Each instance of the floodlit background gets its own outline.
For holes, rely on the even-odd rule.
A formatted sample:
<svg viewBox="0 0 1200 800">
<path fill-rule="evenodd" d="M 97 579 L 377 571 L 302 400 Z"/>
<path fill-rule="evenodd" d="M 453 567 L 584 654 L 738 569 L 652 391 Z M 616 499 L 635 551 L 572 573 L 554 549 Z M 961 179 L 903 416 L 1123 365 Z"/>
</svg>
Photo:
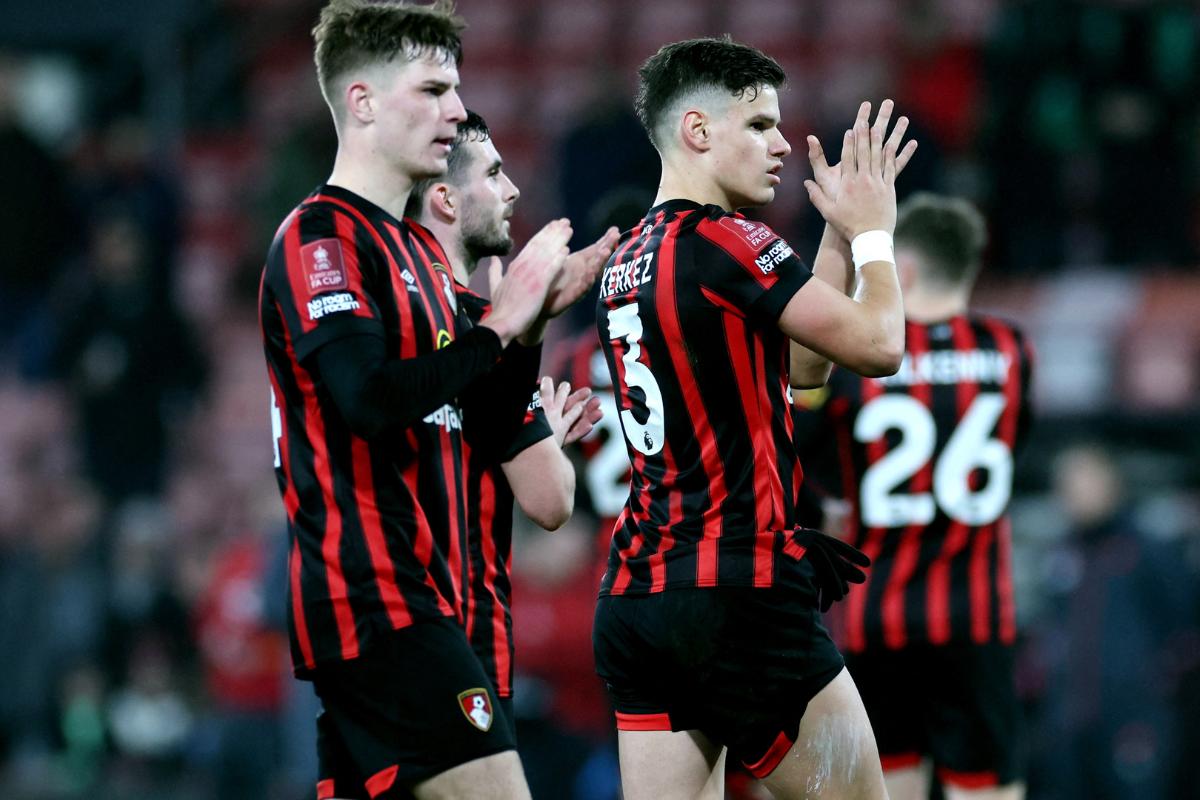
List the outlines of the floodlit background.
<svg viewBox="0 0 1200 800">
<path fill-rule="evenodd" d="M 308 34 L 320 4 L 309 0 L 7 0 L 0 21 L 0 793 L 9 798 L 312 798 L 315 773 L 311 690 L 290 678 L 283 623 L 285 528 L 271 469 L 268 391 L 256 324 L 256 287 L 268 241 L 284 213 L 328 175 L 336 142 L 314 78 Z M 725 31 L 774 55 L 789 72 L 783 127 L 795 147 L 777 201 L 759 214 L 810 257 L 821 227 L 803 192 L 805 133 L 834 143 L 862 99 L 894 98 L 922 144 L 900 190 L 934 189 L 970 196 L 986 212 L 993 236 L 977 304 L 1021 322 L 1038 349 L 1035 438 L 1018 469 L 1013 510 L 1020 638 L 1019 685 L 1028 721 L 1031 798 L 1200 797 L 1200 536 L 1200 17 L 1193 3 L 1119 1 L 883 0 L 460 0 L 468 27 L 462 97 L 485 117 L 519 188 L 518 241 L 553 215 L 569 214 L 582 240 L 613 219 L 628 228 L 653 197 L 658 165 L 630 111 L 636 66 L 664 42 Z M 597 520 L 584 513 L 553 537 L 522 528 L 516 550 L 517 702 L 523 758 L 537 798 L 614 799 L 616 782 L 611 719 L 590 662 L 590 621 L 602 550 Z M 590 335 L 586 307 L 559 323 L 545 363 L 569 370 L 575 334 Z M 579 502 L 603 517 L 620 472 L 610 469 Z"/>
</svg>

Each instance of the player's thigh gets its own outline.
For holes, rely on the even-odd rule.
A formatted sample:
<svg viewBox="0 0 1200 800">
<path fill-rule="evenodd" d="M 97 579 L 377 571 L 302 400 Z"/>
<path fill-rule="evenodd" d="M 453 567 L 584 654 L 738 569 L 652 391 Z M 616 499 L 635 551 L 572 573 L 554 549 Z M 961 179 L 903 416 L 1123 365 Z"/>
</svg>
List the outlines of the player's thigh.
<svg viewBox="0 0 1200 800">
<path fill-rule="evenodd" d="M 451 768 L 414 786 L 411 791 L 416 800 L 518 800 L 527 800 L 530 796 L 518 755 L 515 751 L 506 751 L 467 762 Z"/>
<path fill-rule="evenodd" d="M 314 687 L 323 707 L 318 719 L 319 795 L 329 797 L 405 798 L 411 787 L 466 764 L 506 752 L 515 753 L 515 739 L 487 677 L 460 628 L 451 619 L 422 622 L 378 640 L 357 659 L 321 667 L 314 676 Z"/>
<path fill-rule="evenodd" d="M 1012 647 L 998 644 L 983 645 L 954 645 L 937 648 L 929 660 L 927 726 L 937 779 L 947 791 L 979 792 L 984 791 L 1018 792 L 1022 774 L 1022 719 L 1015 688 Z M 961 795 L 987 797 L 991 795 Z"/>
<path fill-rule="evenodd" d="M 928 800 L 931 784 L 931 765 L 926 762 L 917 765 L 884 771 L 884 779 L 888 794 L 889 800 Z"/>
<path fill-rule="evenodd" d="M 887 798 L 879 757 L 870 723 L 853 681 L 844 669 L 810 701 L 801 721 L 797 738 L 785 757 L 764 782 L 778 800 L 883 800 Z"/>
<path fill-rule="evenodd" d="M 640 731 L 618 730 L 618 743 L 623 799 L 628 800 L 719 800 L 723 797 L 725 750 L 697 731 Z"/>
<path fill-rule="evenodd" d="M 929 756 L 929 740 L 926 715 L 929 665 L 910 652 L 874 649 L 865 652 L 845 654 L 845 662 L 870 720 L 885 777 L 890 778 L 893 773 L 911 776 L 912 770 L 921 768 Z"/>
</svg>

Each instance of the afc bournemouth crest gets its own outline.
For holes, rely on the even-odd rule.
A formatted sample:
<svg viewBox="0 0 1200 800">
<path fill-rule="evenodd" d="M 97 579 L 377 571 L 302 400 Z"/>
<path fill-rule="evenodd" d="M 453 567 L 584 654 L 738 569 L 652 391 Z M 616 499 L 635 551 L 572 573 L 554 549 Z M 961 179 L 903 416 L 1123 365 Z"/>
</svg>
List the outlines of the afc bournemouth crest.
<svg viewBox="0 0 1200 800">
<path fill-rule="evenodd" d="M 447 267 L 440 263 L 434 263 L 433 266 L 441 281 L 443 293 L 452 313 L 456 314 L 458 309 L 457 298 L 457 294 L 454 284 L 454 280 L 451 276 Z"/>
<path fill-rule="evenodd" d="M 482 688 L 475 688 L 463 692 L 458 695 L 458 700 L 460 708 L 470 723 L 480 730 L 485 732 L 489 730 L 493 719 L 493 712 L 489 694 L 487 690 Z"/>
</svg>

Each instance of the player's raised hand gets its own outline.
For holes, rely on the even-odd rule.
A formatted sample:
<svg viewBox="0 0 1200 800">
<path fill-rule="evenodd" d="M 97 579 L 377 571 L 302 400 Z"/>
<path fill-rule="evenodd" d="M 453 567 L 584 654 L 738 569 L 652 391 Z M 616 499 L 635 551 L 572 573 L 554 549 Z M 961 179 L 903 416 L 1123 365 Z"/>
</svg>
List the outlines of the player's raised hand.
<svg viewBox="0 0 1200 800">
<path fill-rule="evenodd" d="M 867 101 L 861 105 L 853 127 L 843 136 L 841 158 L 838 164 L 829 166 L 824 151 L 816 137 L 808 136 L 809 160 L 814 172 L 814 178 L 804 181 L 811 200 L 826 220 L 848 239 L 866 230 L 879 229 L 891 231 L 895 220 L 895 178 L 910 161 L 917 148 L 916 140 L 911 140 L 901 147 L 909 123 L 906 117 L 900 117 L 889 136 L 887 132 L 894 106 L 892 100 L 885 100 L 881 105 L 873 125 L 869 125 L 871 104 Z M 843 197 L 843 192 L 849 188 L 852 194 Z"/>
<path fill-rule="evenodd" d="M 558 219 L 547 224 L 532 238 L 510 264 L 507 273 L 499 278 L 500 268 L 496 260 L 489 267 L 489 282 L 492 286 L 492 311 L 480 324 L 494 330 L 505 345 L 514 338 L 529 329 L 538 319 L 546 300 L 547 294 L 558 278 L 568 254 L 567 244 L 573 232 L 568 219 Z"/>
<path fill-rule="evenodd" d="M 602 415 L 599 398 L 593 396 L 590 388 L 585 387 L 571 393 L 570 382 L 562 381 L 556 388 L 551 378 L 547 376 L 542 378 L 539 389 L 541 406 L 559 446 L 572 443 L 587 435 Z"/>
<path fill-rule="evenodd" d="M 571 425 L 563 439 L 562 444 L 571 444 L 583 438 L 592 432 L 596 423 L 603 417 L 600 398 L 593 394 L 591 388 L 585 387 L 570 394 L 567 398 L 564 408 L 569 410 L 577 406 L 582 408 L 582 412 L 577 421 Z"/>
<path fill-rule="evenodd" d="M 615 227 L 610 227 L 597 241 L 588 246 L 569 255 L 558 278 L 548 294 L 542 315 L 549 318 L 559 315 L 582 297 L 595 282 L 619 240 L 619 230 Z"/>
</svg>

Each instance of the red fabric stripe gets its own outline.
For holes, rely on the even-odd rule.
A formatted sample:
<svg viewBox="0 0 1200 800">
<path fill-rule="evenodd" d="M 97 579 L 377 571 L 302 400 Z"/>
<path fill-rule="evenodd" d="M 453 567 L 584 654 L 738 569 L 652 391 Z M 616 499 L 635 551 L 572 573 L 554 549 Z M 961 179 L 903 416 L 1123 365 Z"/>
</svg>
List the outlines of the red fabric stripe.
<svg viewBox="0 0 1200 800">
<path fill-rule="evenodd" d="M 925 527 L 921 525 L 909 525 L 903 532 L 893 560 L 892 569 L 883 593 L 881 614 L 885 644 L 892 649 L 903 648 L 907 641 L 906 616 L 906 592 L 920 559 L 921 537 Z M 922 355 L 929 351 L 927 330 L 921 325 L 912 324 L 907 326 L 906 350 L 914 363 Z M 932 482 L 932 463 L 927 462 L 917 472 L 910 481 L 909 493 L 916 494 L 929 492 Z M 927 408 L 932 407 L 932 386 L 924 383 L 914 383 L 909 390 L 912 397 Z"/>
<path fill-rule="evenodd" d="M 661 591 L 665 586 L 666 579 L 665 568 L 665 554 L 673 547 L 675 539 L 671 528 L 682 519 L 682 494 L 678 492 L 669 492 L 669 516 L 667 524 L 662 527 L 658 544 L 655 552 L 648 559 L 651 575 L 651 592 Z M 664 459 L 664 465 L 668 475 L 676 474 L 676 463 L 671 453 L 671 446 L 665 443 L 662 452 Z"/>
<path fill-rule="evenodd" d="M 333 779 L 325 779 L 317 782 L 316 787 L 317 800 L 331 800 L 336 797 Z"/>
<path fill-rule="evenodd" d="M 300 322 L 302 332 L 307 333 L 315 328 L 317 323 L 308 316 L 305 298 L 309 295 L 304 278 L 300 255 L 301 241 L 300 224 L 293 224 L 285 231 L 283 251 L 290 293 L 294 310 Z M 285 333 L 288 327 L 284 325 Z"/>
<path fill-rule="evenodd" d="M 971 772 L 962 772 L 951 770 L 945 767 L 938 767 L 936 771 L 938 778 L 942 783 L 964 789 L 979 789 L 995 787 L 999 785 L 998 775 L 994 772 L 989 771 Z"/>
<path fill-rule="evenodd" d="M 779 280 L 776 273 L 763 273 L 760 269 L 752 268 L 746 261 L 752 261 L 757 254 L 768 249 L 766 244 L 755 250 L 744 237 L 723 226 L 719 220 L 704 219 L 697 225 L 696 232 L 710 242 L 723 250 L 756 282 L 765 290 L 770 288 Z M 746 219 L 743 215 L 737 214 L 738 219 Z M 780 237 L 773 235 L 771 243 Z"/>
<path fill-rule="evenodd" d="M 669 348 L 670 357 L 699 443 L 703 468 L 711 486 L 710 505 L 703 514 L 703 535 L 697 546 L 697 586 L 712 586 L 717 584 L 719 550 L 718 543 L 721 533 L 721 507 L 728 494 L 716 440 L 699 392 L 698 383 L 683 348 Z M 658 277 L 656 281 L 656 304 L 663 333 L 667 340 L 684 341 L 676 303 L 675 258 L 676 237 L 681 217 L 669 223 L 659 251 Z"/>
<path fill-rule="evenodd" d="M 310 669 L 315 668 L 315 659 L 303 604 L 303 597 L 301 576 L 302 564 L 302 556 L 299 547 L 299 539 L 294 537 L 289 559 L 289 577 L 291 589 L 291 593 L 293 624 L 303 660 L 304 666 Z"/>
<path fill-rule="evenodd" d="M 934 644 L 943 644 L 949 641 L 951 635 L 950 616 L 950 564 L 954 557 L 966 546 L 968 539 L 968 528 L 964 524 L 951 520 L 948 525 L 942 549 L 927 571 L 926 595 L 927 634 L 930 642 Z"/>
<path fill-rule="evenodd" d="M 875 569 L 868 571 L 866 582 L 851 586 L 845 601 L 846 645 L 848 650 L 861 652 L 866 646 L 865 627 L 865 617 L 868 594 L 875 575 Z M 867 529 L 865 540 L 860 548 L 873 562 L 877 559 L 882 547 L 886 529 L 877 527 Z M 861 383 L 861 401 L 860 408 L 883 393 L 883 386 L 872 378 L 862 378 Z M 886 454 L 886 443 L 881 439 L 866 444 L 866 468 L 876 462 Z M 857 479 L 851 477 L 849 487 L 856 506 L 860 505 L 860 492 Z M 851 432 L 848 428 L 844 433 L 848 457 L 850 453 L 849 439 Z"/>
<path fill-rule="evenodd" d="M 908 769 L 919 766 L 922 761 L 922 755 L 917 752 L 908 752 L 910 753 L 892 754 L 887 755 L 881 754 L 880 759 L 883 771 L 891 771 L 903 769 Z"/>
<path fill-rule="evenodd" d="M 780 732 L 769 748 L 757 761 L 750 763 L 743 761 L 743 765 L 755 778 L 762 779 L 767 777 L 774 771 L 787 755 L 795 740 L 784 732 Z"/>
<path fill-rule="evenodd" d="M 639 523 L 643 515 L 648 513 L 650 501 L 648 483 L 642 478 L 640 488 L 635 489 L 632 483 L 637 483 L 637 476 L 644 476 L 645 458 L 639 451 L 633 450 L 631 454 L 634 480 L 631 484 L 630 501 L 620 514 L 614 532 L 632 523 L 634 530 L 626 547 L 618 548 L 620 563 L 610 592 L 615 595 L 623 594 L 633 579 L 628 566 L 629 560 L 639 553 L 644 542 Z M 644 219 L 630 240 L 610 258 L 609 264 L 615 264 L 628 258 L 640 256 L 653 234 L 653 228 L 660 224 L 664 216 L 661 212 L 655 217 L 648 235 L 642 238 L 645 226 Z M 619 414 L 624 400 L 621 390 L 625 385 L 625 371 L 623 359 L 613 349 L 617 375 L 617 384 L 614 388 Z M 642 362 L 649 366 L 648 355 L 644 346 L 641 351 Z M 660 542 L 655 554 L 660 558 L 666 558 Z M 668 446 L 664 444 L 664 453 Z"/>
<path fill-rule="evenodd" d="M 321 489 L 326 513 L 326 523 L 322 541 L 322 559 L 325 565 L 330 602 L 333 608 L 343 659 L 356 658 L 359 651 L 355 624 L 342 568 L 340 554 L 342 531 L 342 517 L 334 493 L 333 477 L 330 467 L 323 418 L 311 378 L 296 358 L 291 339 L 285 328 L 285 337 L 290 363 L 294 365 L 294 378 L 305 401 L 305 418 L 306 434 L 313 447 L 314 471 Z"/>
<path fill-rule="evenodd" d="M 280 463 L 285 479 L 283 498 L 288 519 L 294 524 L 297 512 L 299 508 L 299 502 L 292 476 L 290 466 L 290 458 L 289 421 L 285 415 L 285 411 L 282 401 L 284 395 L 277 377 L 272 369 L 268 369 L 268 376 L 272 389 L 276 406 L 281 419 L 279 445 Z M 281 310 L 277 301 L 276 308 Z"/>
<path fill-rule="evenodd" d="M 991 570 L 989 554 L 993 535 L 993 526 L 972 530 L 971 552 L 968 567 L 968 589 L 971 620 L 971 636 L 976 643 L 987 642 L 991 636 Z M 955 349 L 962 353 L 977 349 L 977 339 L 969 321 L 966 317 L 958 317 L 951 322 Z M 979 393 L 981 387 L 975 382 L 961 381 L 958 385 L 958 419 L 962 420 Z M 973 474 L 968 481 L 969 488 L 974 489 L 978 483 L 978 474 Z"/>
<path fill-rule="evenodd" d="M 1007 644 L 1014 643 L 1016 634 L 1016 619 L 1011 570 L 1011 524 L 1006 516 L 997 521 L 997 573 L 998 617 L 998 632 L 1000 640 Z"/>
<path fill-rule="evenodd" d="M 630 731 L 668 731 L 672 729 L 670 718 L 667 713 L 637 714 L 619 712 L 615 712 L 617 730 Z"/>
<path fill-rule="evenodd" d="M 357 294 L 361 294 L 364 282 L 356 245 L 357 239 L 354 221 L 347 216 L 335 214 L 335 224 L 338 237 L 343 246 L 342 253 L 344 264 L 347 274 L 349 290 Z M 365 318 L 374 318 L 374 313 L 366 303 L 362 303 L 359 307 L 351 312 L 354 316 Z M 350 252 L 345 252 L 349 246 Z"/>
<path fill-rule="evenodd" d="M 482 553 L 484 560 L 484 585 L 493 598 L 492 616 L 490 621 L 494 655 L 496 687 L 499 696 L 511 695 L 511 669 L 507 628 L 505 622 L 505 609 L 496 590 L 496 583 L 499 572 L 497 561 L 495 530 L 496 492 L 494 475 L 489 472 L 486 481 L 481 485 L 480 500 L 480 524 L 482 540 Z M 472 614 L 474 604 L 472 599 Z"/>
<path fill-rule="evenodd" d="M 397 629 L 411 625 L 412 618 L 398 585 L 392 560 L 382 526 L 375 491 L 369 446 L 365 440 L 355 436 L 352 440 L 353 465 L 356 501 L 369 555 L 374 569 L 376 585 L 392 626 Z"/>
<path fill-rule="evenodd" d="M 366 780 L 365 787 L 370 797 L 375 798 L 390 789 L 395 782 L 398 772 L 398 765 L 394 765 L 376 773 Z"/>
<path fill-rule="evenodd" d="M 429 568 L 434 553 L 434 537 L 426 515 L 414 496 L 412 500 L 416 529 L 412 544 L 414 554 L 425 570 L 425 583 L 438 598 L 439 611 L 446 616 L 456 616 L 457 612 L 439 590 Z M 405 473 L 405 482 L 413 490 L 420 485 L 420 460 L 414 459 Z"/>
<path fill-rule="evenodd" d="M 991 609 L 992 593 L 990 563 L 989 557 L 995 529 L 995 525 L 991 524 L 976 530 L 973 540 L 969 568 L 971 619 L 971 635 L 974 642 L 982 644 L 987 642 L 991 637 Z"/>
<path fill-rule="evenodd" d="M 754 561 L 754 586 L 771 586 L 773 571 L 774 534 L 772 512 L 776 503 L 774 494 L 778 485 L 778 478 L 772 483 L 769 467 L 775 460 L 775 449 L 771 435 L 769 408 L 765 420 L 761 403 L 764 398 L 754 392 L 738 391 L 752 443 L 756 525 Z M 751 387 L 759 385 L 758 375 L 751 363 L 750 354 L 746 344 L 746 326 L 739 316 L 726 313 L 722 316 L 727 348 L 737 387 Z"/>
</svg>

